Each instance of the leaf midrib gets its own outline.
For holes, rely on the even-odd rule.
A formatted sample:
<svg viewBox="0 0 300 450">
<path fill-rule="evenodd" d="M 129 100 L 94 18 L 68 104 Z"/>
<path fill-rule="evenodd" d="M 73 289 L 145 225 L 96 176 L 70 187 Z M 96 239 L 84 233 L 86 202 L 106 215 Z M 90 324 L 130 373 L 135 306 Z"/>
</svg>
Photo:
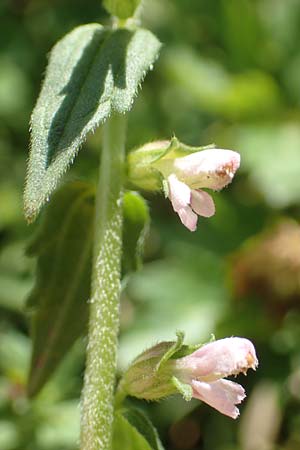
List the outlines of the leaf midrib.
<svg viewBox="0 0 300 450">
<path fill-rule="evenodd" d="M 66 150 L 65 146 L 61 148 L 61 143 L 65 136 L 67 127 L 69 123 L 75 108 L 78 102 L 81 97 L 82 92 L 86 84 L 90 74 L 95 64 L 95 60 L 97 60 L 97 57 L 102 50 L 105 43 L 109 38 L 113 34 L 103 26 L 103 35 L 106 31 L 107 34 L 104 38 L 99 47 L 97 47 L 89 65 L 89 67 L 84 78 L 80 88 L 78 94 L 74 99 L 73 104 L 68 112 L 66 116 L 66 120 L 64 121 L 64 125 L 62 129 L 61 135 L 58 142 L 56 146 L 56 151 L 58 148 L 61 153 Z M 105 83 L 106 76 L 103 83 Z M 71 144 L 68 148 L 73 146 Z M 101 104 L 101 100 L 99 103 Z"/>
</svg>

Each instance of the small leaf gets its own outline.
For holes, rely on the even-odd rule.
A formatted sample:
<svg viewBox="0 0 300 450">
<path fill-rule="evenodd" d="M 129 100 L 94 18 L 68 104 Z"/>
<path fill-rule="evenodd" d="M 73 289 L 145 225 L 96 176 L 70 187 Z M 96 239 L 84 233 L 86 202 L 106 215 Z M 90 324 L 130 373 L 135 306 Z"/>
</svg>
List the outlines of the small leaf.
<svg viewBox="0 0 300 450">
<path fill-rule="evenodd" d="M 32 328 L 33 334 L 33 351 L 28 386 L 29 395 L 35 395 L 48 380 L 74 342 L 84 331 L 86 326 L 88 309 L 87 302 L 90 292 L 93 229 L 94 217 L 94 191 L 89 184 L 79 183 L 72 183 L 57 192 L 46 211 L 42 227 L 36 239 L 29 248 L 29 253 L 38 255 L 37 272 L 37 279 L 35 287 L 29 299 L 30 306 L 35 306 Z"/>
<path fill-rule="evenodd" d="M 109 12 L 113 15 L 118 17 L 122 19 L 125 19 L 133 16 L 135 11 L 139 4 L 140 4 L 141 0 L 104 0 L 103 5 L 104 3 L 104 6 L 107 10 Z"/>
<path fill-rule="evenodd" d="M 123 233 L 123 273 L 127 273 L 135 271 L 139 269 L 142 263 L 142 256 L 145 238 L 150 222 L 150 217 L 148 205 L 141 195 L 135 192 L 127 192 L 124 194 L 123 205 L 124 220 Z"/>
<path fill-rule="evenodd" d="M 123 415 L 128 421 L 131 425 L 135 427 L 138 431 L 146 440 L 149 444 L 153 450 L 164 450 L 158 435 L 157 431 L 151 422 L 144 413 L 140 410 L 136 408 L 132 408 L 123 410 Z"/>
<path fill-rule="evenodd" d="M 39 211 L 57 185 L 58 181 L 73 161 L 88 133 L 106 120 L 112 112 L 125 113 L 130 109 L 140 84 L 157 57 L 160 43 L 152 33 L 143 29 L 132 30 L 120 29 L 112 31 L 97 24 L 88 24 L 75 29 L 56 44 L 51 52 L 45 78 L 39 98 L 33 112 L 31 122 L 32 127 L 31 146 L 24 200 L 25 215 L 28 221 L 34 220 Z"/>
<path fill-rule="evenodd" d="M 133 426 L 129 422 L 120 412 L 117 412 L 115 416 L 114 425 L 113 440 L 113 444 L 112 446 L 113 450 L 154 450 L 147 441 L 139 431 Z"/>
</svg>

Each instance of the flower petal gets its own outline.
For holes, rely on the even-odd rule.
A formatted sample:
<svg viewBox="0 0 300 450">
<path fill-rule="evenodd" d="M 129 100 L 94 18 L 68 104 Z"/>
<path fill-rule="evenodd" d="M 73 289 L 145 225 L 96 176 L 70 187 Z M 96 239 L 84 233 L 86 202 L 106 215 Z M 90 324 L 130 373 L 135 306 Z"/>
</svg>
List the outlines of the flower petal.
<svg viewBox="0 0 300 450">
<path fill-rule="evenodd" d="M 191 198 L 191 190 L 186 184 L 182 182 L 177 179 L 176 175 L 173 174 L 168 177 L 169 197 L 171 201 L 174 211 L 178 213 L 181 221 L 190 231 L 195 231 L 196 229 L 198 219 L 196 214 L 192 210 L 190 206 L 189 206 Z"/>
<path fill-rule="evenodd" d="M 237 374 L 241 372 L 246 372 L 249 368 L 256 369 L 258 363 L 254 346 L 248 339 L 236 337 L 232 337 L 219 340 L 206 344 L 191 354 L 176 361 L 176 367 L 179 373 L 180 378 L 188 382 L 192 379 L 200 379 L 209 382 L 231 375 Z"/>
<path fill-rule="evenodd" d="M 174 161 L 174 171 L 179 179 L 186 183 L 192 188 L 196 189 L 205 187 L 218 190 L 221 189 L 231 182 L 234 175 L 240 164 L 240 154 L 231 150 L 217 149 L 210 149 L 193 153 L 184 157 L 176 158 Z"/>
<path fill-rule="evenodd" d="M 191 204 L 192 208 L 197 214 L 202 216 L 205 217 L 210 217 L 214 215 L 215 213 L 215 207 L 214 202 L 211 196 L 206 192 L 202 190 L 192 190 L 191 197 Z"/>
<path fill-rule="evenodd" d="M 240 404 L 246 396 L 245 392 L 242 386 L 229 380 L 220 380 L 210 383 L 193 380 L 192 382 L 193 396 L 203 401 L 223 414 L 236 419 L 239 414 L 239 409 L 234 405 Z"/>
<path fill-rule="evenodd" d="M 168 177 L 169 197 L 171 201 L 174 211 L 177 212 L 182 208 L 186 207 L 190 204 L 191 194 L 191 190 L 186 184 L 182 182 L 177 179 L 176 175 L 173 174 Z"/>
<path fill-rule="evenodd" d="M 197 216 L 192 210 L 189 206 L 182 208 L 177 211 L 178 214 L 182 223 L 191 231 L 195 231 L 197 227 L 197 222 L 198 218 Z"/>
</svg>

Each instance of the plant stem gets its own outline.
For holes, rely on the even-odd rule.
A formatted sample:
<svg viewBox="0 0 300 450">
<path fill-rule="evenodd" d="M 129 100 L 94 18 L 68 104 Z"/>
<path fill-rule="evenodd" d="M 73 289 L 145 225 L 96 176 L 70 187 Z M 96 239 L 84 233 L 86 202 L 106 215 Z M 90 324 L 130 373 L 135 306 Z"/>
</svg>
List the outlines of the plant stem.
<svg viewBox="0 0 300 450">
<path fill-rule="evenodd" d="M 111 450 L 114 403 L 114 393 L 119 322 L 120 275 L 121 265 L 122 237 L 122 200 L 126 121 L 125 116 L 115 115 L 110 118 L 104 126 L 103 145 L 98 188 L 96 196 L 95 236 L 89 329 L 86 368 L 84 382 L 82 405 L 81 432 L 81 450 Z"/>
</svg>

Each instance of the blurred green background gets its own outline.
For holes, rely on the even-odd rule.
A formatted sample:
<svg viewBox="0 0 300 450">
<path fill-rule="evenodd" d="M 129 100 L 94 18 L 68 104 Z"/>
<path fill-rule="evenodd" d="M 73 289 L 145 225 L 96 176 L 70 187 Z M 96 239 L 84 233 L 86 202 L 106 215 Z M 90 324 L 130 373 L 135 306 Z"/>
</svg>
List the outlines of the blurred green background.
<svg viewBox="0 0 300 450">
<path fill-rule="evenodd" d="M 147 196 L 152 216 L 152 223 L 146 246 L 144 268 L 130 279 L 123 293 L 120 358 L 120 370 L 140 351 L 162 339 L 173 339 L 177 329 L 185 330 L 188 343 L 205 342 L 213 332 L 217 338 L 234 335 L 248 337 L 255 343 L 260 362 L 258 371 L 238 380 L 247 388 L 248 398 L 241 407 L 241 416 L 236 422 L 197 402 L 186 403 L 178 397 L 155 404 L 138 403 L 150 416 L 158 428 L 166 450 L 299 450 L 300 444 L 300 135 L 300 2 L 296 0 L 146 0 L 143 12 L 143 24 L 156 33 L 164 45 L 154 71 L 148 75 L 129 118 L 128 149 L 158 138 L 169 138 L 174 134 L 185 143 L 199 145 L 215 142 L 219 148 L 229 148 L 241 152 L 242 167 L 230 188 L 214 195 L 217 213 L 212 219 L 200 219 L 197 233 L 185 230 L 163 196 Z M 30 314 L 26 311 L 25 302 L 34 280 L 35 261 L 24 256 L 24 250 L 37 225 L 26 226 L 22 213 L 22 194 L 28 150 L 30 114 L 38 94 L 49 51 L 57 39 L 79 24 L 96 21 L 107 23 L 108 17 L 98 0 L 0 0 L 0 11 L 0 450 L 75 450 L 78 444 L 79 400 L 83 374 L 85 341 L 78 342 L 53 379 L 32 403 L 26 399 L 25 386 L 30 354 Z M 96 180 L 101 136 L 100 131 L 89 138 L 66 179 Z"/>
</svg>

